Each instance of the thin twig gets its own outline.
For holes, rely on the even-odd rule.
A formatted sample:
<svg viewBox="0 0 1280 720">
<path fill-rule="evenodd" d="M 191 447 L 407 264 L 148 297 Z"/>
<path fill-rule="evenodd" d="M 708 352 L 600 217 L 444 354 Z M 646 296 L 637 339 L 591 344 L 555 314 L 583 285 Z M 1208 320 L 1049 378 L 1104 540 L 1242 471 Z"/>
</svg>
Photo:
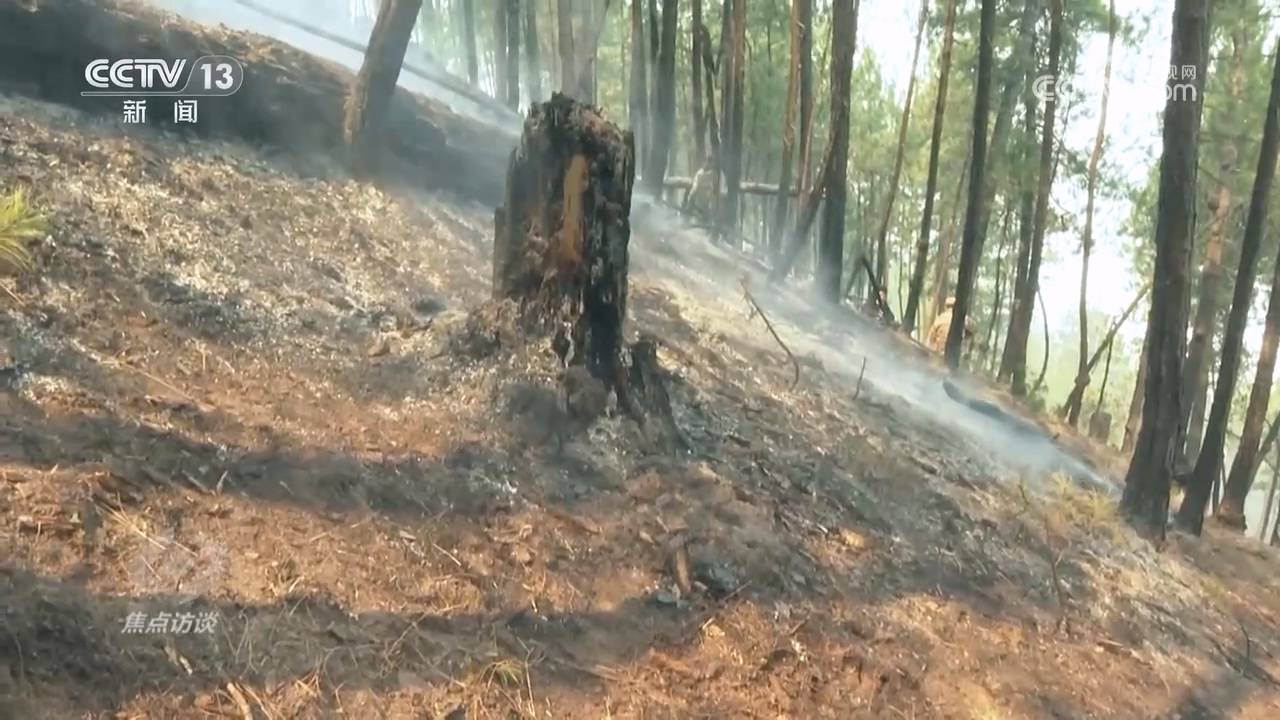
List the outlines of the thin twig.
<svg viewBox="0 0 1280 720">
<path fill-rule="evenodd" d="M 785 353 L 793 367 L 794 374 L 792 382 L 788 389 L 793 389 L 798 384 L 800 377 L 800 367 L 798 362 L 791 351 L 779 336 L 770 320 L 750 292 L 747 279 L 745 275 L 741 280 L 744 296 L 753 309 L 753 315 L 759 315 L 764 322 L 769 332 Z"/>
<path fill-rule="evenodd" d="M 852 400 L 856 401 L 860 395 L 863 382 L 863 378 L 867 362 L 867 359 L 864 355 L 854 394 Z"/>
</svg>

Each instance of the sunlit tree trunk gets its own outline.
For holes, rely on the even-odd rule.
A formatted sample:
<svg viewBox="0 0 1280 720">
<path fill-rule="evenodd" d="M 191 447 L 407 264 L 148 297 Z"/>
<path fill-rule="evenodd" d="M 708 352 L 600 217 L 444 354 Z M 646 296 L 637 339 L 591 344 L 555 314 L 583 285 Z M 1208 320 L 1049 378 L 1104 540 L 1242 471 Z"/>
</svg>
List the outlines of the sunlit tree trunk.
<svg viewBox="0 0 1280 720">
<path fill-rule="evenodd" d="M 1163 538 L 1167 519 L 1170 486 L 1180 442 L 1181 392 L 1189 297 L 1189 270 L 1196 201 L 1197 152 L 1199 147 L 1203 81 L 1206 71 L 1209 30 L 1209 0 L 1175 0 L 1170 66 L 1197 68 L 1197 91 L 1193 99 L 1174 92 L 1171 83 L 1164 113 L 1163 144 L 1160 172 L 1152 298 L 1146 343 L 1147 362 L 1142 413 L 1125 482 L 1121 507 L 1145 533 Z"/>
<path fill-rule="evenodd" d="M 903 329 L 909 334 L 914 330 L 919 312 L 928 258 L 929 244 L 937 185 L 942 134 L 945 118 L 945 109 L 954 40 L 954 30 L 956 10 L 956 0 L 947 0 L 944 35 L 940 59 L 938 87 L 935 103 L 926 186 L 919 238 L 915 246 L 914 261 L 906 307 L 903 318 Z"/>
</svg>

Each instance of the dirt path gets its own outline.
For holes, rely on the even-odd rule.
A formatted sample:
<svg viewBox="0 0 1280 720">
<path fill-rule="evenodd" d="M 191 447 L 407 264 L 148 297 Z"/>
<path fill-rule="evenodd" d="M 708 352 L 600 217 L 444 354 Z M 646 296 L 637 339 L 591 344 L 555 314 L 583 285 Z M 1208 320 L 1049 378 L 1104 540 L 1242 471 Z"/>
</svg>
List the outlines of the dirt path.
<svg viewBox="0 0 1280 720">
<path fill-rule="evenodd" d="M 1000 459 L 886 387 L 867 382 L 856 396 L 840 355 L 862 335 L 832 322 L 844 339 L 821 353 L 803 350 L 802 382 L 791 390 L 791 368 L 757 319 L 723 286 L 663 274 L 663 237 L 638 236 L 632 329 L 660 336 L 678 420 L 695 450 L 688 458 L 657 453 L 633 424 L 612 416 L 559 453 L 528 438 L 545 417 L 508 417 L 501 399 L 514 383 L 551 383 L 555 361 L 540 338 L 525 338 L 501 308 L 481 308 L 487 295 L 489 210 L 430 196 L 397 197 L 234 145 L 119 132 L 57 107 L 8 97 L 0 107 L 0 189 L 24 182 L 53 220 L 52 240 L 38 248 L 40 276 L 6 282 L 23 301 L 0 314 L 0 608 L 0 716 L 469 718 L 914 717 L 1001 718 L 1276 717 L 1279 642 L 1274 552 L 1228 538 L 1175 542 L 1159 555 L 1133 538 L 1100 498 Z"/>
</svg>

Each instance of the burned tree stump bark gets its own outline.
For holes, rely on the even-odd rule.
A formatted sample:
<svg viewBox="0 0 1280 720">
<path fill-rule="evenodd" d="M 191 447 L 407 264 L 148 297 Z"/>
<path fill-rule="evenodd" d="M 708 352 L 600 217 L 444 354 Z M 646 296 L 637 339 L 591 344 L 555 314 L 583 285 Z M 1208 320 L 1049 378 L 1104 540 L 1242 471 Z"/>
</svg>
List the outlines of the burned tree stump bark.
<svg viewBox="0 0 1280 720">
<path fill-rule="evenodd" d="M 626 305 L 631 196 L 634 179 L 634 137 L 602 118 L 597 110 L 558 93 L 547 102 L 534 105 L 525 123 L 521 140 L 511 157 L 504 205 L 496 209 L 493 272 L 494 297 L 514 300 L 557 331 L 556 346 L 563 361 L 571 365 L 585 364 L 592 375 L 611 385 L 617 380 Z"/>
<path fill-rule="evenodd" d="M 625 349 L 623 330 L 627 304 L 631 198 L 635 175 L 634 136 L 605 120 L 596 109 L 556 92 L 550 100 L 533 106 L 509 165 L 505 203 L 494 211 L 493 295 L 495 299 L 516 301 L 526 319 L 553 334 L 552 346 L 570 371 L 579 366 L 616 395 L 619 407 L 643 426 L 646 437 L 668 452 L 687 446 L 673 419 L 666 378 L 657 361 L 657 341 L 646 337 Z"/>
</svg>

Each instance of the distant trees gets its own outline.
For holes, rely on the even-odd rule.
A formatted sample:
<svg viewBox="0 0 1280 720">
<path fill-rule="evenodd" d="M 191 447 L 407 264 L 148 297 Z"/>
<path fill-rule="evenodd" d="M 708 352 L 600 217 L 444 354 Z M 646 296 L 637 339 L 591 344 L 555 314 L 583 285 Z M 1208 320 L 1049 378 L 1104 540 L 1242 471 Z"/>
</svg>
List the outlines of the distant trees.
<svg viewBox="0 0 1280 720">
<path fill-rule="evenodd" d="M 1155 262 L 1151 305 L 1146 342 L 1146 374 L 1144 386 L 1144 409 L 1135 438 L 1134 451 L 1126 474 L 1122 506 L 1139 528 L 1162 539 L 1166 525 L 1173 463 L 1179 449 L 1183 366 L 1189 295 L 1189 267 L 1196 201 L 1196 175 L 1202 105 L 1201 93 L 1207 56 L 1210 0 L 1175 0 L 1170 66 L 1196 66 L 1199 87 L 1193 98 L 1172 91 L 1172 79 L 1165 108 L 1155 242 Z"/>
</svg>

